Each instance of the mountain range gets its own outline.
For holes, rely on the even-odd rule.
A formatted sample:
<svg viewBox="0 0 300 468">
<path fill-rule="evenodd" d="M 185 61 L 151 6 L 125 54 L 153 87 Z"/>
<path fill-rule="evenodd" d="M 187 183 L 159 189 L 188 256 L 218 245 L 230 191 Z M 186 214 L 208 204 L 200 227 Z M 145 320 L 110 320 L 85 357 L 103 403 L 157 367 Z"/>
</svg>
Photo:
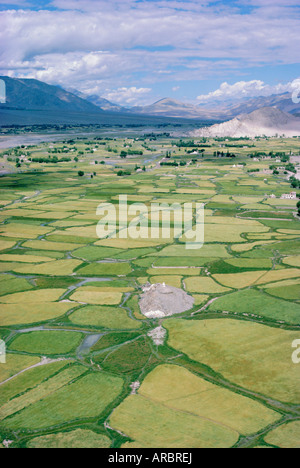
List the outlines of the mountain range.
<svg viewBox="0 0 300 468">
<path fill-rule="evenodd" d="M 242 114 L 247 114 L 264 107 L 272 107 L 290 114 L 300 114 L 300 104 L 294 103 L 290 93 L 247 99 L 232 99 L 225 102 L 215 101 L 210 104 L 188 104 L 169 98 L 162 99 L 150 105 L 127 108 L 111 102 L 99 95 L 86 95 L 72 88 L 68 91 L 58 86 L 50 85 L 34 79 L 12 78 L 0 75 L 0 79 L 4 80 L 6 85 L 6 103 L 0 105 L 0 109 L 47 111 L 64 111 L 97 114 L 106 112 L 132 115 L 155 116 L 160 117 L 209 120 L 214 121 L 225 121 L 236 117 Z"/>
<path fill-rule="evenodd" d="M 96 113 L 103 112 L 101 108 L 84 99 L 73 94 L 57 86 L 50 85 L 34 79 L 9 78 L 11 77 L 1 76 L 0 77 L 5 83 L 6 89 L 6 103 L 0 104 L 0 109 L 36 110 L 61 110 L 79 112 L 87 112 Z"/>
</svg>

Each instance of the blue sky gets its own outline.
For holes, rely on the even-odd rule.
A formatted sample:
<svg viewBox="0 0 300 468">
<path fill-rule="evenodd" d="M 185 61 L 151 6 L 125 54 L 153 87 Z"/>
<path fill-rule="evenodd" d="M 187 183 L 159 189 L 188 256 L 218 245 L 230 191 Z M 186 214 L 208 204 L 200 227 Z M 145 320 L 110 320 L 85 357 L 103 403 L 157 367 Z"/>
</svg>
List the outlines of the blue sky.
<svg viewBox="0 0 300 468">
<path fill-rule="evenodd" d="M 63 86 L 67 89 L 77 89 L 88 94 L 97 94 L 125 106 L 149 104 L 163 97 L 168 97 L 195 104 L 206 105 L 218 101 L 291 91 L 300 85 L 299 45 L 300 41 L 300 0 L 244 0 L 240 1 L 146 0 L 7 0 L 0 5 L 0 73 L 14 77 L 28 77 Z"/>
</svg>

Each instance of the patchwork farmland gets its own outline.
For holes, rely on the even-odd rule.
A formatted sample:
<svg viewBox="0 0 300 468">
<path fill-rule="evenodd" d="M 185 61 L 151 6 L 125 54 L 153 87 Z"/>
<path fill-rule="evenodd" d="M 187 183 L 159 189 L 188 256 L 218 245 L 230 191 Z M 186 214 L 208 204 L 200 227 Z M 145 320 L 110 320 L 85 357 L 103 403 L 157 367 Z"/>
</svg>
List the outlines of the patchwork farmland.
<svg viewBox="0 0 300 468">
<path fill-rule="evenodd" d="M 165 134 L 109 137 L 97 133 L 91 137 L 2 150 L 0 161 L 6 172 L 1 176 L 0 225 L 0 338 L 6 344 L 6 363 L 0 363 L 0 446 L 37 448 L 74 447 L 120 448 L 267 447 L 300 447 L 300 365 L 292 362 L 293 342 L 300 339 L 300 227 L 297 203 L 297 188 L 293 188 L 292 156 L 300 153 L 300 138 L 257 139 L 220 142 L 218 138 L 192 141 Z M 140 238 L 99 238 L 96 229 L 99 219 L 97 206 L 112 204 L 119 214 L 119 195 L 127 195 L 128 207 L 137 202 L 149 208 L 152 203 L 205 203 L 204 246 L 198 249 L 185 249 L 186 234 L 176 238 L 176 223 L 172 223 L 169 237 L 162 236 L 161 229 L 156 237 L 144 235 Z M 149 288 L 158 283 L 180 289 L 193 299 L 191 309 L 174 315 L 146 317 L 138 305 L 145 285 Z M 124 226 L 117 220 L 116 231 L 121 232 Z M 161 227 L 161 219 L 157 215 L 156 226 Z"/>
</svg>

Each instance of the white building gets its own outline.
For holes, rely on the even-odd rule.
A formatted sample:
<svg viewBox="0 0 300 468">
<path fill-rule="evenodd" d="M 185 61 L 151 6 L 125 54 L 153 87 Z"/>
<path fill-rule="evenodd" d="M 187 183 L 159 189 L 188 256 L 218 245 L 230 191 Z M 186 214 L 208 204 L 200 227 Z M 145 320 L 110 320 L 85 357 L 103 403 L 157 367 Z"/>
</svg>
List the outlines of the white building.
<svg viewBox="0 0 300 468">
<path fill-rule="evenodd" d="M 286 199 L 295 200 L 297 199 L 297 195 L 296 192 L 292 192 L 289 194 L 283 194 L 281 197 L 281 199 Z"/>
</svg>

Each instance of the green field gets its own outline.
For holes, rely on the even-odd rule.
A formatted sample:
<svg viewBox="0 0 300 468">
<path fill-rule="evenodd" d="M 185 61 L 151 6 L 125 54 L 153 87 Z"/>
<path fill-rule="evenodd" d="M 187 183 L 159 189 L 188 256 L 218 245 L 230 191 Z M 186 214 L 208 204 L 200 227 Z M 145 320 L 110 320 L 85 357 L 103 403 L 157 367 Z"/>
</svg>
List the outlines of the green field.
<svg viewBox="0 0 300 468">
<path fill-rule="evenodd" d="M 172 136 L 168 129 L 156 128 L 155 134 L 143 135 L 145 128 L 123 130 L 94 128 L 87 136 L 61 134 L 61 141 L 35 143 L 29 146 L 6 148 L 0 152 L 0 159 L 8 170 L 1 178 L 0 225 L 0 337 L 6 344 L 5 364 L 0 361 L 0 443 L 8 439 L 15 448 L 119 448 L 268 447 L 295 447 L 299 445 L 300 365 L 292 362 L 293 343 L 300 339 L 300 226 L 296 199 L 288 200 L 281 196 L 294 190 L 285 171 L 265 173 L 272 164 L 284 166 L 291 162 L 291 154 L 300 155 L 300 139 L 268 138 L 249 140 L 191 139 Z M 150 320 L 140 311 L 141 286 L 160 282 L 182 289 L 194 298 L 193 308 L 179 315 Z M 193 233 L 189 225 L 182 234 L 176 231 L 181 222 L 171 216 L 170 232 L 161 231 L 163 215 L 155 204 L 204 203 L 204 245 L 197 244 L 194 249 L 186 248 L 185 241 Z M 99 204 L 112 209 L 105 220 L 117 236 L 99 238 L 96 229 L 101 217 L 97 211 Z M 119 216 L 119 195 L 127 195 L 128 219 L 136 236 L 124 238 L 124 218 Z M 215 156 L 222 145 L 234 152 L 235 158 Z M 44 161 L 54 154 L 58 154 L 58 163 Z M 185 216 L 188 221 L 197 219 L 195 211 Z M 173 165 L 159 165 L 166 155 Z M 121 151 L 134 151 L 121 159 Z M 59 161 L 62 154 L 69 157 L 67 162 Z M 21 167 L 15 167 L 24 152 Z M 19 133 L 21 129 L 4 130 Z M 161 308 L 157 302 L 154 311 Z"/>
</svg>

